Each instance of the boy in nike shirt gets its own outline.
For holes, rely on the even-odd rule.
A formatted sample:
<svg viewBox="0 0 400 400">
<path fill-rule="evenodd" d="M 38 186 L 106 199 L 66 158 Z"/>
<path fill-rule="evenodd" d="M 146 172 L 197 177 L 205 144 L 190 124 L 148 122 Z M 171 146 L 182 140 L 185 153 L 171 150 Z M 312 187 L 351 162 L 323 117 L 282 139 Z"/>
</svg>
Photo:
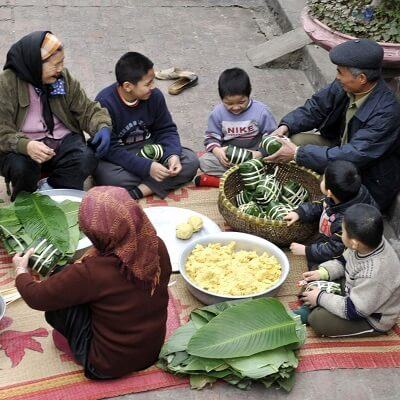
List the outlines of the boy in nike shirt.
<svg viewBox="0 0 400 400">
<path fill-rule="evenodd" d="M 226 69 L 220 76 L 218 83 L 219 94 L 222 102 L 215 107 L 209 117 L 204 143 L 206 152 L 200 159 L 200 168 L 205 174 L 196 178 L 196 184 L 202 186 L 218 186 L 219 177 L 231 166 L 225 152 L 227 146 L 232 145 L 251 150 L 254 158 L 263 156 L 259 145 L 263 135 L 268 135 L 276 129 L 277 125 L 276 120 L 267 106 L 259 101 L 250 98 L 251 86 L 248 74 L 240 68 Z"/>
</svg>

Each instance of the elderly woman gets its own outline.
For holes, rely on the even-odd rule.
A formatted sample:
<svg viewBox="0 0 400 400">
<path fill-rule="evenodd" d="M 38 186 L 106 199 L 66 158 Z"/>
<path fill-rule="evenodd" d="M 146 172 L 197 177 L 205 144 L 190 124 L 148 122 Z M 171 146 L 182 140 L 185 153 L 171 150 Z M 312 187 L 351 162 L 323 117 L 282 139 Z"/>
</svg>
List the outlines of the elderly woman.
<svg viewBox="0 0 400 400">
<path fill-rule="evenodd" d="M 67 266 L 40 283 L 34 281 L 27 268 L 32 249 L 23 256 L 16 254 L 13 260 L 16 271 L 16 285 L 23 298 L 30 307 L 44 311 L 46 319 L 55 329 L 56 346 L 65 337 L 68 341 L 73 356 L 84 368 L 86 377 L 93 379 L 110 379 L 149 367 L 157 360 L 166 332 L 168 296 L 167 288 L 171 270 L 169 255 L 163 242 L 157 236 L 154 228 L 141 208 L 125 189 L 105 186 L 92 188 L 84 197 L 79 212 L 80 228 L 94 244 L 94 248 L 78 263 Z"/>
<path fill-rule="evenodd" d="M 4 70 L 0 75 L 0 173 L 12 187 L 11 201 L 21 191 L 35 192 L 41 175 L 49 175 L 48 180 L 44 182 L 44 189 L 55 188 L 69 188 L 82 190 L 84 181 L 98 165 L 92 150 L 86 146 L 83 130 L 94 137 L 93 144 L 98 146 L 96 155 L 100 157 L 108 150 L 111 132 L 111 120 L 107 111 L 97 103 L 90 100 L 81 88 L 79 84 L 64 67 L 64 50 L 61 42 L 50 31 L 38 31 L 27 35 L 14 44 L 8 52 Z"/>
</svg>

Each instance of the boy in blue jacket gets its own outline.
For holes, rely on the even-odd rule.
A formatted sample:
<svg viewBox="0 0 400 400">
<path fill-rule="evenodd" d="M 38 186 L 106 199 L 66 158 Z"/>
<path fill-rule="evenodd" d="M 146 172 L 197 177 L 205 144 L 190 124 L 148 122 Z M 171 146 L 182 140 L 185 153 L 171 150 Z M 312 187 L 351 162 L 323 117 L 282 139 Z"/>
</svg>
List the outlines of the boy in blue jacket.
<svg viewBox="0 0 400 400">
<path fill-rule="evenodd" d="M 374 200 L 366 188 L 361 183 L 361 177 L 356 167 L 351 162 L 338 160 L 328 164 L 321 182 L 321 191 L 326 197 L 319 202 L 308 202 L 301 205 L 294 211 L 291 212 L 284 217 L 289 226 L 297 221 L 306 222 L 313 222 L 319 220 L 319 234 L 312 244 L 306 246 L 298 243 L 293 243 L 289 246 L 293 254 L 306 257 L 309 269 L 311 270 L 321 263 L 333 259 L 341 257 L 345 248 L 342 239 L 342 221 L 344 213 L 351 205 L 362 203 L 377 206 Z"/>
<path fill-rule="evenodd" d="M 140 53 L 128 52 L 122 56 L 116 65 L 115 71 L 117 82 L 105 88 L 97 95 L 96 100 L 108 110 L 113 122 L 113 134 L 110 149 L 100 162 L 94 176 L 97 185 L 103 185 L 120 186 L 126 188 L 134 199 L 138 199 L 153 194 L 163 198 L 172 190 L 192 180 L 196 173 L 199 165 L 198 158 L 194 152 L 181 146 L 177 128 L 168 109 L 163 95 L 160 90 L 154 87 L 154 71 L 152 61 Z M 142 152 L 144 145 L 161 145 L 156 148 L 157 157 L 152 158 Z"/>
</svg>

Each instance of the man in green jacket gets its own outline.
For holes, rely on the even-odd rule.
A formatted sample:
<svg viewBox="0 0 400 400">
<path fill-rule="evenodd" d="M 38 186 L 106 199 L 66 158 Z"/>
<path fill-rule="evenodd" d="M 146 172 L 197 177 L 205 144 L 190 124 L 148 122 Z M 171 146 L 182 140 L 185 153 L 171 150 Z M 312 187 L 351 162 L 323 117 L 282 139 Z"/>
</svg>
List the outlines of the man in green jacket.
<svg viewBox="0 0 400 400">
<path fill-rule="evenodd" d="M 97 159 L 107 152 L 110 142 L 112 124 L 108 112 L 97 103 L 90 100 L 78 83 L 64 67 L 64 53 L 62 44 L 50 31 L 38 31 L 27 35 L 14 44 L 8 52 L 4 70 L 0 75 L 0 171 L 7 183 L 11 182 L 12 188 L 11 201 L 21 191 L 36 191 L 41 175 L 48 175 L 47 181 L 42 182 L 42 189 L 59 188 L 83 189 L 84 180 L 93 172 L 97 165 Z M 92 138 L 93 147 L 97 149 L 95 154 L 91 148 L 87 147 L 83 132 L 87 132 Z"/>
</svg>

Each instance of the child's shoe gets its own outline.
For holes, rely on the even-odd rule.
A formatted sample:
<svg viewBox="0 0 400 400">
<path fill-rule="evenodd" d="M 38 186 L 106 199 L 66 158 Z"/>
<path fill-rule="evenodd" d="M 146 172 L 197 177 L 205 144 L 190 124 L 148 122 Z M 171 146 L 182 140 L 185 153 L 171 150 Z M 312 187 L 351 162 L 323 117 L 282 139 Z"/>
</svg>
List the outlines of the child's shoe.
<svg viewBox="0 0 400 400">
<path fill-rule="evenodd" d="M 302 323 L 308 325 L 308 319 L 310 312 L 310 308 L 303 304 L 302 306 L 297 309 L 291 311 L 295 314 L 300 316 L 301 318 Z"/>
<path fill-rule="evenodd" d="M 194 182 L 196 186 L 201 187 L 214 187 L 218 188 L 220 183 L 220 178 L 216 176 L 206 175 L 208 174 L 203 174 L 195 177 Z"/>
</svg>

